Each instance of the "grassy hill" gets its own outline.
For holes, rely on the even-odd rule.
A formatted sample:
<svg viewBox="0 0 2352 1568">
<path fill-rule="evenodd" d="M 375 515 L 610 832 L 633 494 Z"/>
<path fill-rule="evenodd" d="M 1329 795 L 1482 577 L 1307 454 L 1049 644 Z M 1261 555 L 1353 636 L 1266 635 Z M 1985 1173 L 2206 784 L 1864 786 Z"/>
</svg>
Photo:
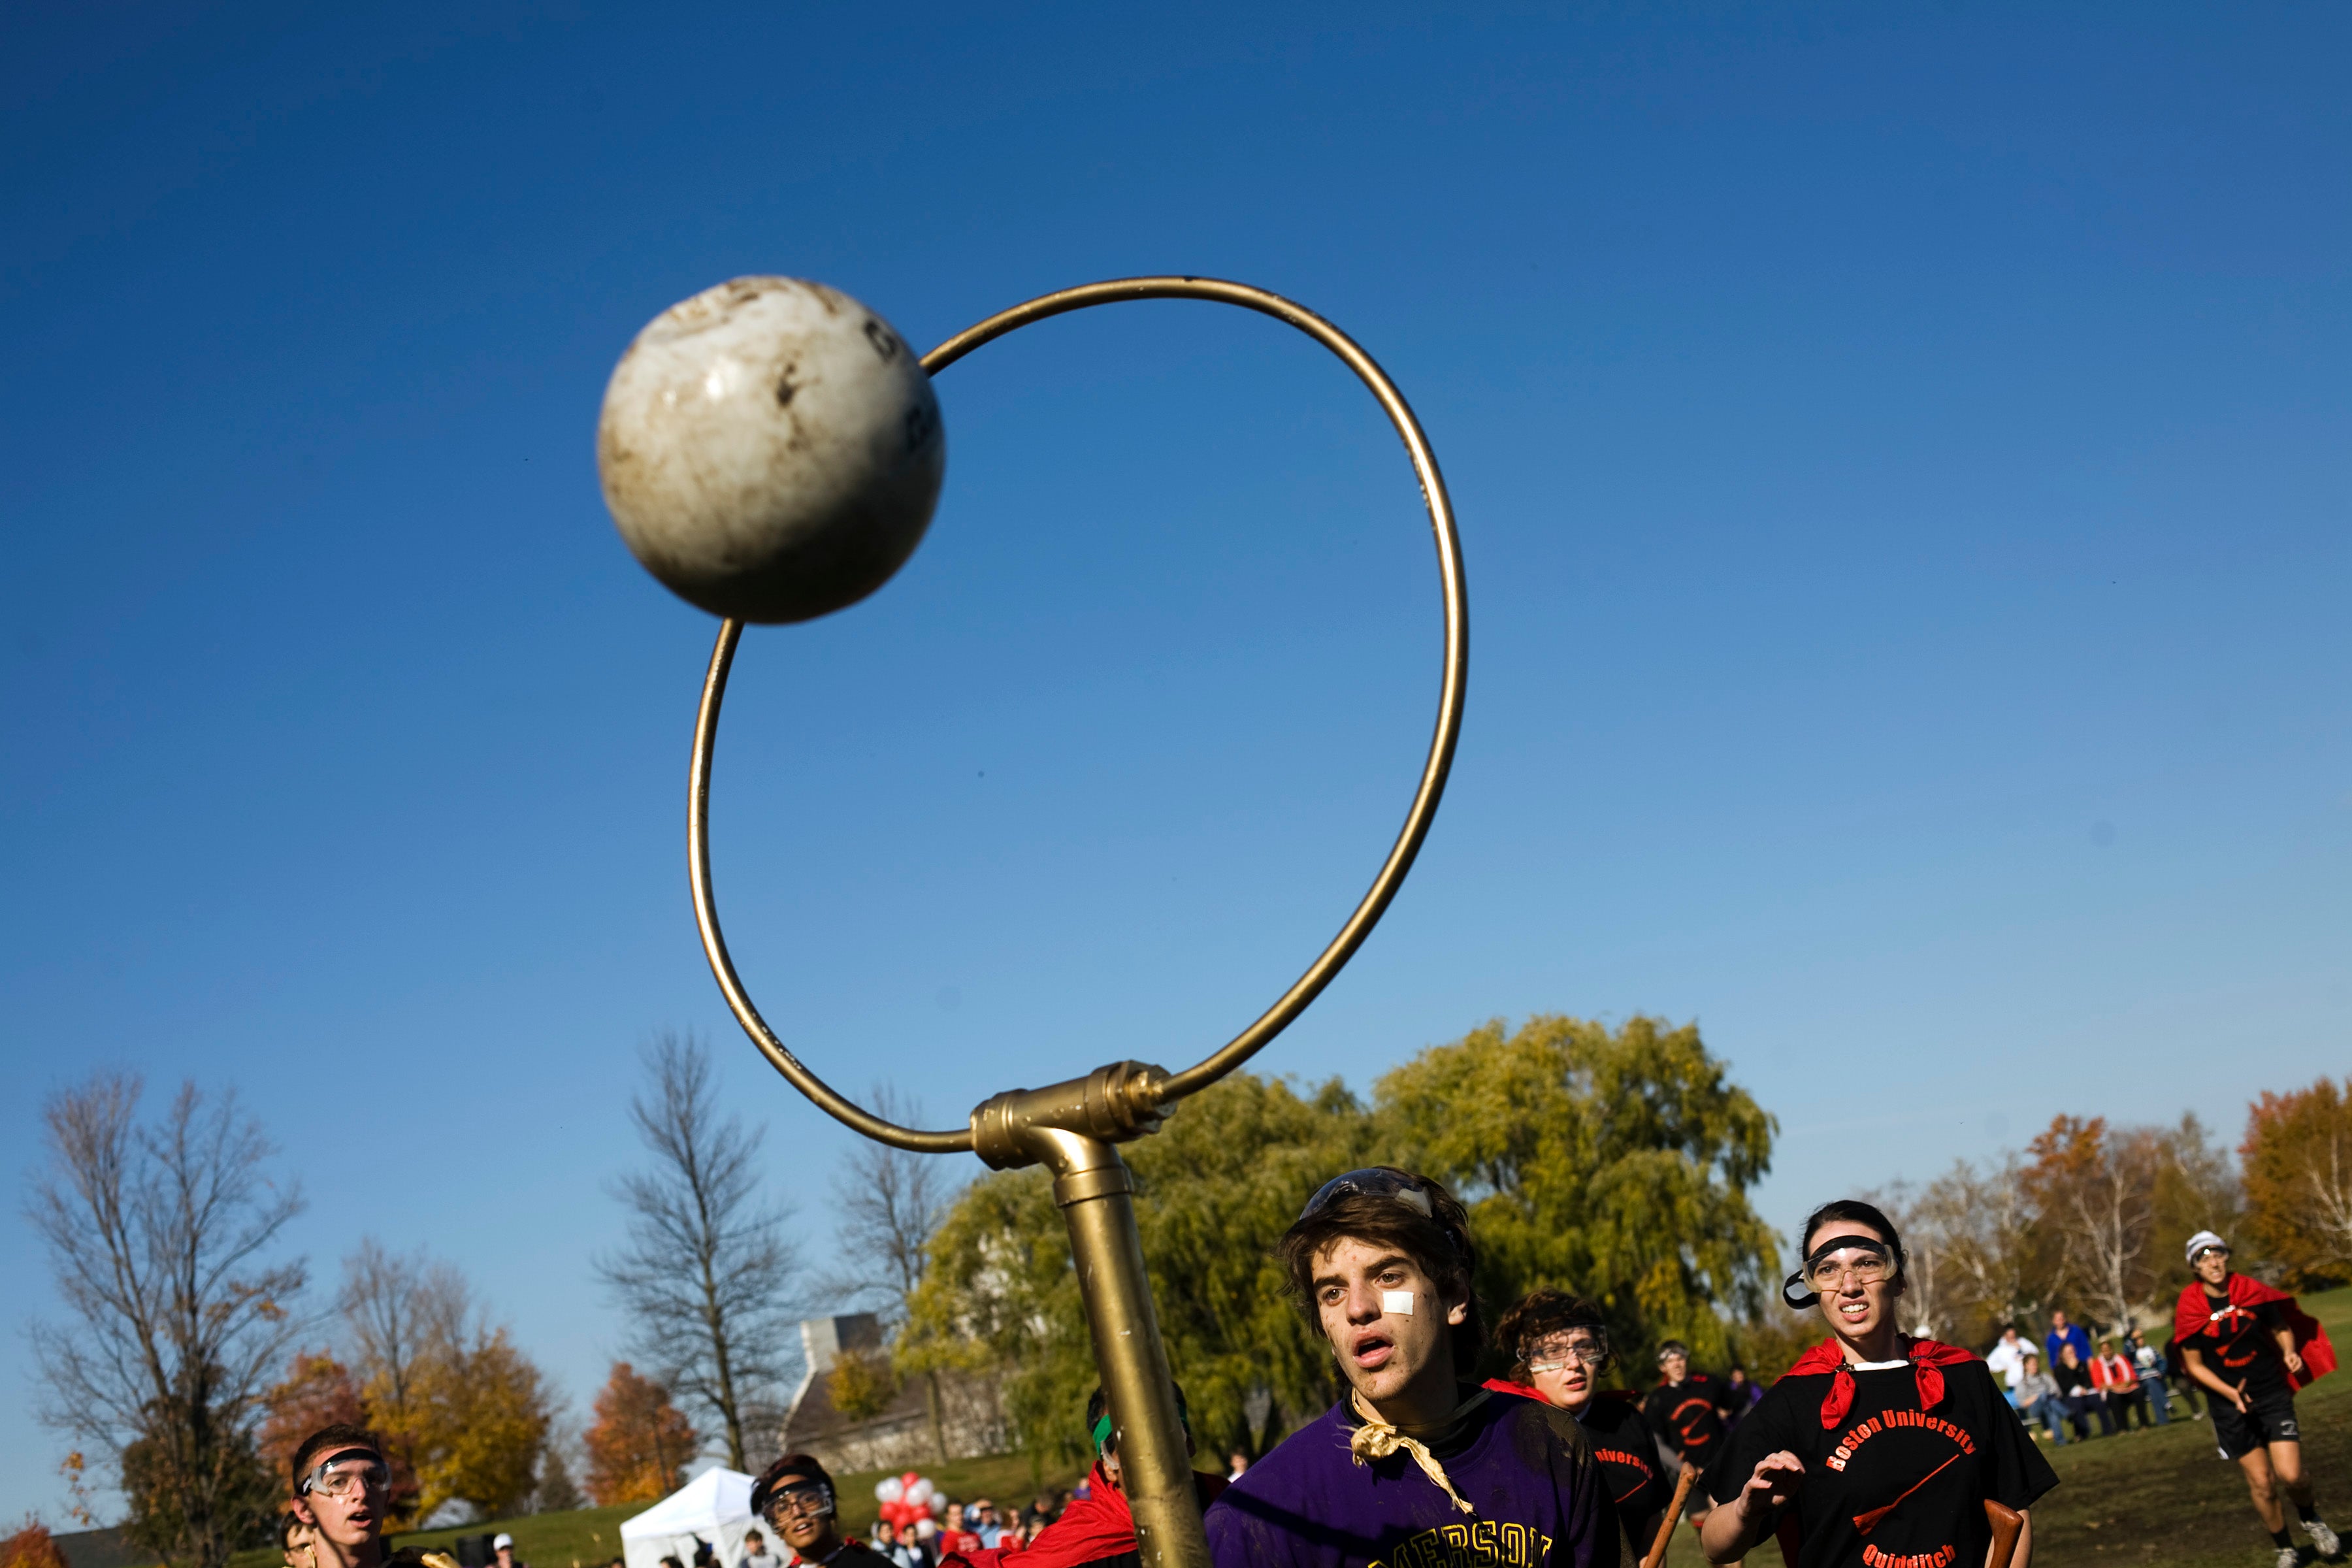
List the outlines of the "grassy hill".
<svg viewBox="0 0 2352 1568">
<path fill-rule="evenodd" d="M 619 1524 L 650 1505 L 633 1504 L 523 1516 L 446 1530 L 410 1532 L 394 1538 L 394 1546 L 445 1547 L 459 1535 L 502 1531 L 514 1535 L 518 1555 L 533 1568 L 598 1568 L 620 1553 Z M 964 1502 L 986 1496 L 1002 1506 L 1024 1504 L 1039 1490 L 1071 1486 L 1082 1472 L 1074 1467 L 1034 1468 L 1025 1457 L 1012 1454 L 919 1467 L 952 1500 Z M 885 1471 L 839 1476 L 843 1517 L 853 1531 L 866 1534 L 877 1516 L 874 1489 Z M 232 1568 L 277 1568 L 276 1552 L 246 1552 L 232 1561 Z"/>
</svg>

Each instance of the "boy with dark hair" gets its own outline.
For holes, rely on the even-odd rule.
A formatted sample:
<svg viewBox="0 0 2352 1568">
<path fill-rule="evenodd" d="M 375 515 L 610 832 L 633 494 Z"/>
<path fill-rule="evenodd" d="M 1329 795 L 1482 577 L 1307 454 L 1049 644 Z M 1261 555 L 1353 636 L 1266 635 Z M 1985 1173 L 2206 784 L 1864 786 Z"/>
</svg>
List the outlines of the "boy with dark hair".
<svg viewBox="0 0 2352 1568">
<path fill-rule="evenodd" d="M 2252 1502 L 2276 1550 L 2278 1568 L 2293 1568 L 2297 1560 L 2279 1497 L 2281 1489 L 2294 1503 L 2300 1522 L 2320 1555 L 2333 1558 L 2341 1547 L 2337 1535 L 2319 1516 L 2303 1461 L 2294 1391 L 2335 1368 L 2333 1347 L 2317 1321 L 2300 1310 L 2293 1297 L 2233 1271 L 2227 1242 L 2209 1229 L 2189 1238 L 2186 1257 L 2197 1277 L 2184 1289 L 2176 1308 L 2175 1336 L 2191 1377 L 2210 1390 L 2213 1428 L 2221 1458 L 2242 1465 Z"/>
<path fill-rule="evenodd" d="M 1219 1568 L 1370 1568 L 1371 1564 L 1462 1561 L 1559 1568 L 1613 1568 L 1628 1563 L 1592 1448 L 1571 1415 L 1537 1401 L 1496 1394 L 1471 1384 L 1481 1339 L 1466 1212 L 1436 1182 L 1391 1167 L 1372 1167 L 1337 1176 L 1315 1194 L 1276 1248 L 1303 1315 L 1333 1352 L 1348 1393 L 1332 1409 L 1284 1441 L 1231 1484 L 1206 1517 L 1211 1556 Z"/>
<path fill-rule="evenodd" d="M 896 1568 L 889 1560 L 852 1538 L 842 1536 L 837 1526 L 837 1498 L 831 1476 L 818 1460 L 806 1454 L 789 1454 L 776 1460 L 755 1480 L 749 1503 L 754 1516 L 768 1522 L 793 1554 L 789 1563 L 825 1565 L 829 1568 Z"/>
</svg>

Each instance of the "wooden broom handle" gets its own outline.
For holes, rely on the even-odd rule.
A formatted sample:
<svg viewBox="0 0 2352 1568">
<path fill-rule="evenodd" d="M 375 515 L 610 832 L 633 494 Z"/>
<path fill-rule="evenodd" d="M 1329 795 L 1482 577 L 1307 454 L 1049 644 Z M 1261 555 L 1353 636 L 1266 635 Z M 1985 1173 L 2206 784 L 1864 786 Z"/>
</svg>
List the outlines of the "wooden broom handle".
<svg viewBox="0 0 2352 1568">
<path fill-rule="evenodd" d="M 1987 1568 L 2010 1568 L 2024 1521 L 2023 1513 L 1987 1498 L 1983 1506 L 1993 1537 Z"/>
<path fill-rule="evenodd" d="M 1697 1478 L 1697 1467 L 1685 1463 L 1681 1469 L 1672 1498 L 1652 1544 L 1643 1560 L 1642 1568 L 1658 1568 L 1665 1555 L 1687 1498 Z"/>
</svg>

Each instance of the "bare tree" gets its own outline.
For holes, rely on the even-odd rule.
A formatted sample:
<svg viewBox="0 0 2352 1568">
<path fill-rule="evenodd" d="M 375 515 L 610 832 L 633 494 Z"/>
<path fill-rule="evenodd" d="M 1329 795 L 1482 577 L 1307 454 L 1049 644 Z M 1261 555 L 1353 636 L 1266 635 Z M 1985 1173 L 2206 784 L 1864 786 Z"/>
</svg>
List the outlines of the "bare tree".
<svg viewBox="0 0 2352 1568">
<path fill-rule="evenodd" d="M 2029 1282 L 2036 1276 L 2037 1240 L 2033 1213 L 2024 1193 L 2021 1168 L 2013 1156 L 1985 1171 L 1963 1161 L 1926 1187 L 1909 1209 L 1914 1220 L 1929 1237 L 1937 1254 L 1938 1302 L 1957 1331 L 1985 1337 L 2000 1325 L 2017 1321 L 2039 1300 Z"/>
<path fill-rule="evenodd" d="M 1955 1304 L 1951 1298 L 1947 1216 L 1931 1203 L 1933 1190 L 1916 1194 L 1908 1182 L 1899 1180 L 1869 1198 L 1895 1226 L 1903 1239 L 1905 1289 L 1897 1314 L 1913 1325 L 1911 1331 L 1920 1338 L 1946 1338 L 1955 1333 Z"/>
<path fill-rule="evenodd" d="M 651 1092 L 632 1098 L 631 1118 L 655 1159 L 651 1168 L 617 1183 L 614 1194 L 631 1211 L 628 1247 L 616 1257 L 599 1260 L 597 1271 L 631 1320 L 630 1346 L 675 1392 L 709 1410 L 719 1421 L 732 1469 L 748 1470 L 744 1427 L 774 1416 L 774 1391 L 790 1354 L 802 1263 L 782 1231 L 789 1209 L 760 1203 L 754 1158 L 764 1132 L 747 1130 L 739 1116 L 719 1116 L 709 1050 L 699 1041 L 665 1031 L 642 1051 Z"/>
<path fill-rule="evenodd" d="M 2061 1115 L 2030 1146 L 2037 1160 L 2023 1173 L 2028 1193 L 2042 1221 L 2059 1237 L 2070 1284 L 2087 1310 L 2109 1325 L 2125 1325 L 2155 1280 L 2150 1248 L 2158 1182 L 2171 1161 L 2163 1133 L 2141 1127 L 2111 1132 L 2103 1118 L 2084 1119 Z"/>
<path fill-rule="evenodd" d="M 344 1263 L 344 1281 L 337 1301 L 352 1341 L 360 1379 L 375 1389 L 378 1401 L 404 1410 L 415 1394 L 418 1372 L 432 1357 L 447 1355 L 464 1342 L 468 1322 L 475 1313 L 470 1286 L 452 1263 L 434 1260 L 422 1247 L 410 1255 L 394 1255 L 371 1237 Z"/>
<path fill-rule="evenodd" d="M 828 1295 L 877 1306 L 891 1326 L 903 1324 L 926 1270 L 929 1243 L 950 1207 L 957 1189 L 946 1166 L 940 1159 L 860 1139 L 833 1182 L 837 1217 L 836 1270 L 822 1282 Z M 884 1119 L 904 1125 L 920 1125 L 925 1119 L 920 1104 L 879 1083 L 872 1090 L 872 1109 Z M 925 1371 L 928 1414 L 939 1461 L 948 1461 L 938 1372 Z"/>
<path fill-rule="evenodd" d="M 142 1081 L 131 1074 L 105 1073 L 52 1097 L 43 1109 L 48 1164 L 27 1202 L 27 1217 L 46 1243 L 58 1291 L 75 1321 L 34 1325 L 30 1333 L 46 1392 L 41 1418 L 116 1456 L 133 1537 L 174 1568 L 217 1568 L 260 1527 L 271 1489 L 253 1443 L 264 1393 L 302 1325 L 290 1308 L 307 1282 L 304 1263 L 266 1261 L 283 1228 L 304 1206 L 297 1186 L 277 1187 L 263 1169 L 275 1149 L 229 1090 L 211 1099 L 185 1083 L 157 1124 L 137 1124 Z"/>
</svg>

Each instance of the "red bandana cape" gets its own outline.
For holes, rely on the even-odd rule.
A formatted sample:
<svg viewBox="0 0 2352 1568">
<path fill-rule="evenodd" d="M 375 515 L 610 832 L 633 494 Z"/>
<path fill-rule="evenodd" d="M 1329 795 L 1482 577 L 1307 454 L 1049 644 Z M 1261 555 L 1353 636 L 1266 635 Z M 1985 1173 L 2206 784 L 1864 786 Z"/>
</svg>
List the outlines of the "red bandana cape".
<svg viewBox="0 0 2352 1568">
<path fill-rule="evenodd" d="M 2300 1309 L 2294 1297 L 2234 1270 L 2226 1278 L 2228 1299 L 2231 1306 L 2250 1309 L 2270 1303 L 2282 1303 L 2281 1317 L 2289 1328 L 2298 1354 L 2305 1363 L 2302 1373 L 2287 1373 L 2290 1390 L 2297 1390 L 2336 1368 L 2337 1363 L 2332 1345 L 2322 1325 Z M 2197 1280 L 2185 1287 L 2176 1306 L 2174 1340 L 2183 1342 L 2206 1329 L 2212 1316 L 2202 1280 Z"/>
<path fill-rule="evenodd" d="M 1798 1358 L 1786 1376 L 1834 1372 L 1832 1388 L 1822 1405 L 1821 1419 L 1823 1428 L 1834 1428 L 1845 1416 L 1854 1394 L 1854 1384 L 1843 1352 L 1833 1338 L 1811 1348 Z M 1944 1397 L 1944 1379 L 1939 1367 L 1979 1361 L 1978 1355 L 1963 1348 L 1927 1339 L 1904 1337 L 1901 1342 L 1905 1357 L 1914 1364 L 1921 1410 L 1932 1409 Z"/>
</svg>

